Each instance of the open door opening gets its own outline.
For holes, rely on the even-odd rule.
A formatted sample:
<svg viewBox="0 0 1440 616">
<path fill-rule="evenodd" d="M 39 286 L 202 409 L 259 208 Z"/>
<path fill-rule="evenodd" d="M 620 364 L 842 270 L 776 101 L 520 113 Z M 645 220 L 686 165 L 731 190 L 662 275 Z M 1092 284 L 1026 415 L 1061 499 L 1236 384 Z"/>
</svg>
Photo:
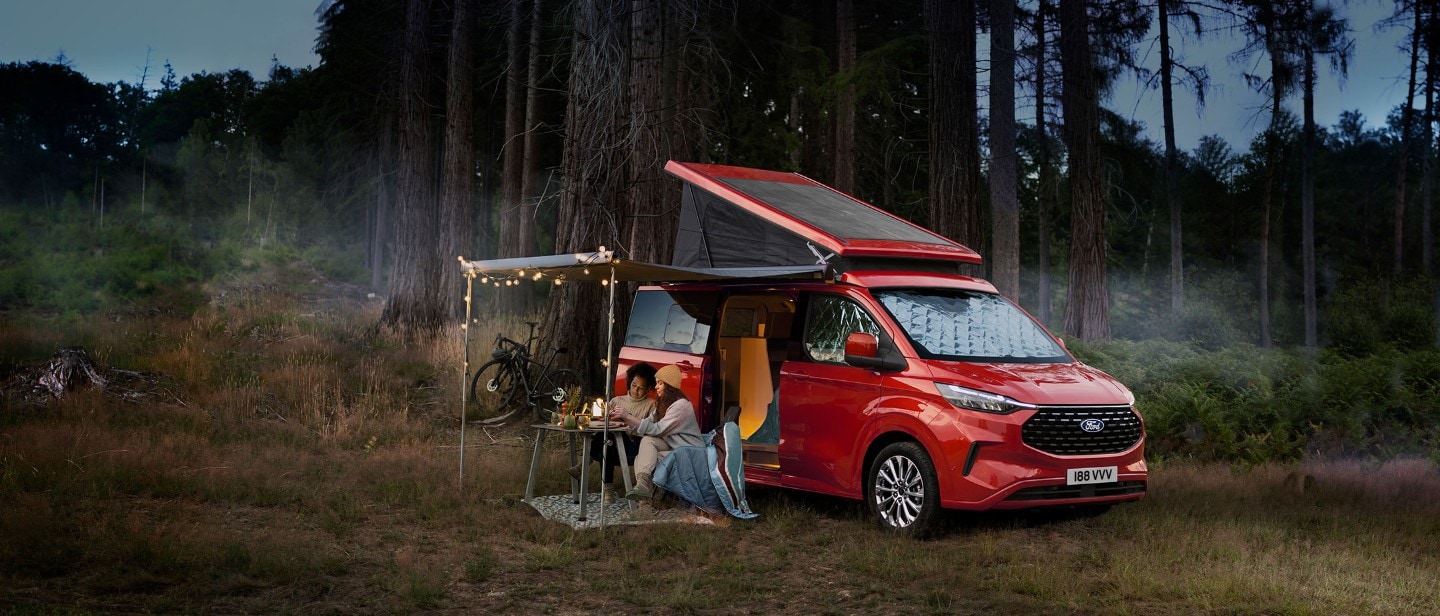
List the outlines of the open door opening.
<svg viewBox="0 0 1440 616">
<path fill-rule="evenodd" d="M 779 469 L 778 458 L 780 408 L 778 394 L 780 366 L 788 358 L 796 302 L 786 294 L 765 295 L 739 295 L 728 298 L 724 305 L 718 338 L 720 404 L 716 406 L 722 414 L 722 420 L 735 420 L 739 427 L 746 464 Z"/>
</svg>

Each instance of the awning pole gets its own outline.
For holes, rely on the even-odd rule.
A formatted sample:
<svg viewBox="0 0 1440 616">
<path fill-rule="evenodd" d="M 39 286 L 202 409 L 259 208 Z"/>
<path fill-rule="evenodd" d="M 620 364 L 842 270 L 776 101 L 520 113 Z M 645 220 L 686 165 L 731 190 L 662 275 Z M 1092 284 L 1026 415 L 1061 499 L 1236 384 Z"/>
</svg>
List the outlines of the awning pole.
<svg viewBox="0 0 1440 616">
<path fill-rule="evenodd" d="M 616 369 L 613 351 L 615 316 L 615 294 L 616 280 L 615 267 L 612 262 L 610 266 L 609 287 L 609 301 L 607 325 L 607 349 L 604 362 L 606 375 L 604 403 L 608 411 L 608 401 L 613 398 L 614 375 Z M 610 440 L 608 435 L 609 429 L 608 412 L 604 415 L 601 469 L 602 477 L 608 461 L 608 455 Z M 604 486 L 602 480 L 601 493 L 601 505 L 600 526 L 603 530 L 605 525 Z M 625 451 L 618 451 L 624 446 L 616 443 L 617 455 L 626 455 Z"/>
<path fill-rule="evenodd" d="M 463 337 L 463 367 L 462 371 L 460 421 L 459 475 L 458 486 L 463 490 L 463 484 L 465 460 L 466 413 L 469 376 L 469 326 L 471 318 L 471 304 L 475 272 L 468 270 L 465 274 L 466 281 L 465 304 L 465 319 L 461 326 Z M 464 261 L 463 256 L 459 258 L 463 265 Z"/>
<path fill-rule="evenodd" d="M 612 358 L 614 337 L 615 311 L 615 293 L 616 281 L 615 268 L 612 264 L 610 268 L 609 288 L 609 311 L 607 325 L 607 350 L 605 363 L 607 379 L 605 385 L 606 399 L 607 401 L 613 396 L 614 376 L 616 367 Z"/>
</svg>

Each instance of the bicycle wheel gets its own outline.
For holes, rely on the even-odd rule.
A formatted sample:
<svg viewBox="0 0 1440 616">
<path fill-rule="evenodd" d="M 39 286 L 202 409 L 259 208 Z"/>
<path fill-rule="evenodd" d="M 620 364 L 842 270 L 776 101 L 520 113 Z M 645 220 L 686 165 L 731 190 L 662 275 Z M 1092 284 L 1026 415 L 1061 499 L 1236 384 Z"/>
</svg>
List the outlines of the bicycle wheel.
<svg viewBox="0 0 1440 616">
<path fill-rule="evenodd" d="M 481 366 L 475 373 L 470 386 L 470 398 L 472 406 L 489 415 L 497 415 L 513 404 L 520 389 L 517 376 L 512 365 L 501 359 L 495 359 Z"/>
<path fill-rule="evenodd" d="M 544 422 L 553 420 L 553 414 L 558 413 L 561 402 L 566 400 L 568 390 L 578 388 L 580 392 L 585 393 L 584 382 L 577 371 L 569 369 L 562 368 L 550 371 L 543 376 L 531 393 L 531 402 L 538 420 Z"/>
</svg>

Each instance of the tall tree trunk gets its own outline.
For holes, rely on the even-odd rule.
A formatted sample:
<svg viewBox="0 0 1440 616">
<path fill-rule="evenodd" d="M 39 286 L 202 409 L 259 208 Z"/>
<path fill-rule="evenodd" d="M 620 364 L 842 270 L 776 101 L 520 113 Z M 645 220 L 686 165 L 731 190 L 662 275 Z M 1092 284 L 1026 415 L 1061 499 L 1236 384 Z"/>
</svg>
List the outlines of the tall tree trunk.
<svg viewBox="0 0 1440 616">
<path fill-rule="evenodd" d="M 1413 102 L 1417 81 L 1417 71 L 1420 52 L 1421 12 L 1420 4 L 1417 2 L 1411 7 L 1415 14 L 1411 40 L 1410 61 L 1406 94 L 1401 115 L 1401 138 L 1399 150 L 1395 196 L 1393 239 L 1393 258 L 1392 271 L 1397 276 L 1401 273 L 1403 266 L 1403 229 L 1408 161 L 1408 155 L 1411 145 L 1411 127 Z"/>
<path fill-rule="evenodd" d="M 389 327 L 410 334 L 435 334 L 444 322 L 442 307 L 436 303 L 439 263 L 435 257 L 435 247 L 438 241 L 436 211 L 433 196 L 433 152 L 429 130 L 429 114 L 424 95 L 427 89 L 425 71 L 427 28 L 429 12 L 427 0 L 408 0 L 405 7 L 405 41 L 401 56 L 399 87 L 398 150 L 396 192 L 397 201 L 396 248 L 389 294 L 381 322 Z"/>
<path fill-rule="evenodd" d="M 1278 164 L 1278 135 L 1280 116 L 1280 95 L 1277 91 L 1272 98 L 1272 119 L 1265 138 L 1266 144 L 1265 153 L 1266 159 L 1261 198 L 1261 209 L 1258 288 L 1259 298 L 1259 329 L 1260 347 L 1271 348 L 1273 337 L 1271 329 L 1269 272 L 1270 258 L 1271 214 L 1275 171 Z"/>
<path fill-rule="evenodd" d="M 528 52 L 523 148 L 520 199 L 517 203 L 516 256 L 529 256 L 535 254 L 538 247 L 536 221 L 540 197 L 539 158 L 540 154 L 539 139 L 541 122 L 539 107 L 540 60 L 541 54 L 540 42 L 543 22 L 543 0 L 534 0 L 530 20 L 530 32 Z M 527 314 L 534 310 L 534 293 L 515 291 L 512 309 L 519 314 Z"/>
<path fill-rule="evenodd" d="M 1019 236 L 1019 205 L 1017 201 L 1017 167 L 1015 135 L 1014 76 L 1015 63 L 1014 32 L 1015 0 L 992 0 L 990 9 L 991 21 L 990 145 L 991 157 L 990 185 L 994 247 L 991 255 L 992 281 L 1001 293 L 1018 301 L 1020 293 Z"/>
<path fill-rule="evenodd" d="M 1170 224 L 1170 263 L 1171 309 L 1177 318 L 1183 306 L 1184 281 L 1182 231 L 1182 204 L 1178 185 L 1179 173 L 1179 158 L 1175 140 L 1175 127 L 1173 109 L 1173 60 L 1170 47 L 1171 43 L 1169 34 L 1170 0 L 1159 0 L 1158 5 L 1158 18 L 1161 60 L 1160 64 L 1165 148 L 1165 168 L 1166 200 L 1169 204 Z"/>
<path fill-rule="evenodd" d="M 665 3 L 658 0 L 631 0 L 630 25 L 629 92 L 629 179 L 627 204 L 631 209 L 625 221 L 629 228 L 626 237 L 630 259 L 652 262 L 668 262 L 678 219 L 675 203 L 666 201 L 668 180 L 662 169 L 669 157 L 669 112 L 666 108 L 666 24 Z"/>
<path fill-rule="evenodd" d="M 841 82 L 837 95 L 834 150 L 834 182 L 837 189 L 850 194 L 855 193 L 855 179 L 856 91 L 852 81 L 857 57 L 855 0 L 836 0 L 837 74 Z"/>
<path fill-rule="evenodd" d="M 1105 213 L 1105 186 L 1101 174 L 1098 148 L 1099 138 L 1099 91 L 1089 39 L 1089 21 L 1084 0 L 1061 0 L 1059 4 L 1061 29 L 1060 43 L 1063 85 L 1062 103 L 1069 156 L 1071 211 L 1071 229 L 1069 287 L 1064 319 L 1066 333 L 1084 340 L 1108 339 L 1111 335 L 1106 274 Z"/>
<path fill-rule="evenodd" d="M 438 253 L 441 277 L 439 289 L 447 318 L 463 319 L 464 304 L 461 290 L 463 277 L 455 260 L 460 256 L 476 258 L 470 251 L 472 234 L 471 215 L 475 181 L 474 112 L 473 34 L 475 25 L 472 3 L 468 0 L 455 0 L 452 9 L 452 20 L 447 65 L 446 114 L 439 222 L 440 243 Z"/>
<path fill-rule="evenodd" d="M 933 231 L 984 253 L 979 194 L 978 101 L 976 89 L 976 27 L 975 4 L 973 0 L 925 0 L 925 17 L 929 34 L 931 83 L 930 108 L 929 223 Z M 979 268 L 968 268 L 978 273 Z"/>
<path fill-rule="evenodd" d="M 384 282 L 385 248 L 389 233 L 388 215 L 391 208 L 389 166 L 394 154 L 393 150 L 394 136 L 392 131 L 393 113 L 384 113 L 380 121 L 380 128 L 378 132 L 378 153 L 374 161 L 375 200 L 371 217 L 369 252 L 369 263 L 371 270 L 371 289 L 376 292 L 381 292 Z"/>
<path fill-rule="evenodd" d="M 1434 46 L 1432 45 L 1427 52 L 1430 56 L 1427 60 L 1425 87 L 1425 109 L 1423 115 L 1424 128 L 1422 132 L 1424 138 L 1421 189 L 1422 213 L 1421 239 L 1422 251 L 1422 270 L 1426 276 L 1432 276 L 1434 272 L 1433 260 L 1434 244 L 1432 213 L 1432 200 L 1434 149 L 1434 131 L 1433 133 L 1435 79 L 1433 74 L 1435 69 Z"/>
<path fill-rule="evenodd" d="M 1051 305 L 1053 300 L 1050 273 L 1050 212 L 1055 193 L 1054 171 L 1051 162 L 1050 140 L 1046 119 L 1046 88 L 1047 78 L 1046 26 L 1047 0 L 1041 0 L 1037 5 L 1035 16 L 1036 58 L 1035 64 L 1036 112 L 1036 126 L 1038 159 L 1037 220 L 1038 286 L 1037 300 L 1038 310 L 1037 315 L 1041 323 L 1049 328 L 1053 318 Z"/>
<path fill-rule="evenodd" d="M 623 126 L 626 118 L 624 69 L 626 61 L 627 0 L 580 0 L 575 3 L 573 47 L 571 56 L 562 162 L 564 185 L 558 209 L 555 252 L 592 251 L 614 239 L 612 221 L 619 219 L 619 206 L 626 197 L 624 186 L 625 155 Z M 599 327 L 580 327 L 576 324 L 604 323 L 610 289 L 592 284 L 561 284 L 553 289 L 541 325 L 542 336 L 571 349 L 566 361 L 581 371 L 595 388 L 600 388 L 601 360 L 606 357 L 606 331 Z"/>
<path fill-rule="evenodd" d="M 1270 246 L 1276 170 L 1280 166 L 1279 153 L 1279 134 L 1282 118 L 1282 103 L 1286 95 L 1287 71 L 1283 54 L 1287 52 L 1280 47 L 1277 30 L 1279 26 L 1277 16 L 1273 10 L 1262 14 L 1267 21 L 1263 24 L 1266 50 L 1270 60 L 1271 98 L 1271 114 L 1270 125 L 1265 138 L 1265 167 L 1262 184 L 1258 290 L 1259 294 L 1259 329 L 1260 345 L 1264 348 L 1270 348 L 1273 340 L 1270 306 Z"/>
<path fill-rule="evenodd" d="M 526 13 L 523 9 L 529 0 L 510 0 L 510 20 L 507 31 L 507 50 L 505 110 L 505 130 L 502 153 L 501 199 L 496 218 L 498 227 L 497 258 L 509 258 L 523 256 L 525 252 L 520 239 L 520 228 L 523 217 L 524 149 L 525 116 L 524 67 L 528 64 L 522 55 L 525 47 L 522 43 Z M 497 308 L 513 315 L 521 310 L 521 292 L 509 292 L 496 295 Z"/>
<path fill-rule="evenodd" d="M 1314 219 L 1314 182 L 1315 134 L 1314 113 L 1315 63 L 1313 48 L 1308 42 L 1303 52 L 1303 106 L 1301 203 L 1302 207 L 1302 237 L 1304 340 L 1305 346 L 1314 347 L 1318 342 L 1318 324 Z"/>
</svg>

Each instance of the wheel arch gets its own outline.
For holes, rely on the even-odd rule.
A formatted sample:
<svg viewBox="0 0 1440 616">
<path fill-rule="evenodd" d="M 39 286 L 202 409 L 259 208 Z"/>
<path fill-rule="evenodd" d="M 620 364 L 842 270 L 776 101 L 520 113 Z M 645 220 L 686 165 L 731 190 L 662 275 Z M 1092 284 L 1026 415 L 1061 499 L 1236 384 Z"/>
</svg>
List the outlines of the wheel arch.
<svg viewBox="0 0 1440 616">
<path fill-rule="evenodd" d="M 867 498 L 871 488 L 870 483 L 871 471 L 878 455 L 885 447 L 898 442 L 912 442 L 919 446 L 930 459 L 933 466 L 936 462 L 936 457 L 933 451 L 919 437 L 906 431 L 898 429 L 893 427 L 876 435 L 866 447 L 861 468 L 861 489 L 862 499 Z M 937 477 L 937 488 L 941 488 L 940 482 Z"/>
</svg>

